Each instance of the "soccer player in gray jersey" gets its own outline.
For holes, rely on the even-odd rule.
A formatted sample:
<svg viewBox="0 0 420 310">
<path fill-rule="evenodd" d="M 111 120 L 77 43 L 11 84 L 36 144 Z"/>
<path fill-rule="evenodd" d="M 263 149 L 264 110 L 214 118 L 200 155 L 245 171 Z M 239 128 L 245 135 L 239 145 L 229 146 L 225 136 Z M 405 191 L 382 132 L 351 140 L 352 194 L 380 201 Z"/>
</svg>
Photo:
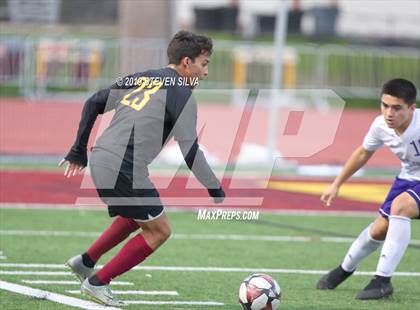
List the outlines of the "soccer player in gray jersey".
<svg viewBox="0 0 420 310">
<path fill-rule="evenodd" d="M 374 222 L 367 227 L 352 244 L 342 263 L 320 279 L 317 285 L 317 289 L 334 289 L 354 272 L 360 262 L 383 244 L 380 257 L 374 277 L 366 287 L 358 293 L 356 298 L 361 300 L 380 299 L 390 296 L 393 292 L 391 277 L 404 254 L 411 238 L 411 219 L 419 219 L 420 197 L 420 109 L 416 109 L 416 88 L 411 82 L 403 79 L 393 79 L 384 84 L 381 99 L 381 107 L 382 115 L 377 117 L 372 124 L 361 146 L 356 149 L 346 163 L 340 174 L 324 192 L 321 199 L 327 207 L 338 194 L 341 185 L 367 162 L 377 149 L 385 145 L 401 160 L 401 172 L 396 178 L 384 202 L 379 210 L 379 215 Z"/>
<path fill-rule="evenodd" d="M 172 137 L 178 142 L 186 163 L 200 182 L 206 187 L 210 196 L 218 203 L 223 201 L 225 194 L 218 180 L 209 166 L 197 142 L 197 107 L 192 91 L 198 80 L 207 76 L 209 59 L 212 52 L 212 42 L 210 38 L 185 31 L 180 31 L 172 38 L 167 50 L 169 65 L 164 68 L 137 73 L 124 78 L 108 88 L 97 92 L 86 101 L 79 126 L 76 141 L 67 155 L 59 164 L 67 164 L 65 176 L 70 177 L 87 165 L 87 144 L 91 130 L 98 115 L 111 110 L 116 110 L 111 123 L 98 140 L 92 150 L 90 161 L 91 174 L 100 198 L 107 204 L 109 215 L 116 218 L 103 234 L 82 254 L 72 257 L 66 263 L 82 282 L 81 291 L 96 300 L 107 305 L 120 305 L 107 286 L 112 279 L 126 272 L 143 261 L 168 239 L 171 233 L 170 225 L 157 191 L 148 176 L 148 166 Z M 129 240 L 116 255 L 95 274 L 92 269 L 101 256 L 120 243 L 140 228 L 141 232 Z"/>
</svg>

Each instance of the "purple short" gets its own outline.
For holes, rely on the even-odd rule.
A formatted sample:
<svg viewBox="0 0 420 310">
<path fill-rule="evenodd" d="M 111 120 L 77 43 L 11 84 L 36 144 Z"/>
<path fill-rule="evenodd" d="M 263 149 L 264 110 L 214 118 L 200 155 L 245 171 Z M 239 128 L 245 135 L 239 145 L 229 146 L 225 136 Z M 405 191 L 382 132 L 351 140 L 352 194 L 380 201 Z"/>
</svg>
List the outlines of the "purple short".
<svg viewBox="0 0 420 310">
<path fill-rule="evenodd" d="M 391 211 L 391 205 L 394 199 L 402 193 L 405 192 L 409 194 L 416 202 L 420 210 L 420 181 L 411 181 L 403 179 L 396 177 L 396 178 L 384 202 L 380 208 L 379 211 L 382 216 L 386 218 L 390 215 Z"/>
</svg>

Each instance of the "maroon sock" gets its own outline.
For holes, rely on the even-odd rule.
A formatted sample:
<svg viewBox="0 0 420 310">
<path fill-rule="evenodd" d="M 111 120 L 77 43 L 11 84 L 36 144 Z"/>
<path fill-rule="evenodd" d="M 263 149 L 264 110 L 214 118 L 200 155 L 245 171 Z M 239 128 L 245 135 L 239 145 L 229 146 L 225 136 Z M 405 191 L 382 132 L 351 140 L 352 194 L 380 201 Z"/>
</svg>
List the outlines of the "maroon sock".
<svg viewBox="0 0 420 310">
<path fill-rule="evenodd" d="M 112 258 L 101 270 L 96 273 L 96 275 L 100 282 L 105 284 L 109 284 L 112 279 L 124 273 L 137 265 L 141 262 L 145 260 L 153 251 L 147 243 L 142 234 L 138 234 L 127 242 L 117 255 Z"/>
<path fill-rule="evenodd" d="M 117 245 L 124 240 L 133 232 L 137 230 L 140 226 L 132 219 L 122 217 L 118 216 L 106 230 L 102 234 L 90 247 L 85 253 L 90 257 L 92 261 L 96 263 L 102 255 Z"/>
</svg>

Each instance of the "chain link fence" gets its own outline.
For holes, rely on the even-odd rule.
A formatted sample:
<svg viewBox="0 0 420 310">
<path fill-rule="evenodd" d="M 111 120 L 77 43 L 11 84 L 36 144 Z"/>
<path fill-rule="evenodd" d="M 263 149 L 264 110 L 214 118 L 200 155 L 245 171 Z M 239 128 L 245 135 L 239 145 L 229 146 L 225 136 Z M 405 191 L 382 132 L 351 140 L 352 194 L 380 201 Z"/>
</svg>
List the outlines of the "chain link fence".
<svg viewBox="0 0 420 310">
<path fill-rule="evenodd" d="M 68 98 L 80 97 L 114 82 L 117 78 L 130 73 L 166 65 L 166 43 L 158 40 L 110 39 L 85 39 L 70 37 L 23 37 L 2 35 L 0 42 L 0 89 L 3 94 L 12 94 L 29 98 L 43 98 L 53 96 Z M 307 45 L 288 46 L 282 56 L 284 65 L 283 85 L 278 87 L 293 88 L 332 89 L 344 97 L 376 98 L 384 81 L 397 77 L 402 77 L 413 81 L 416 85 L 420 85 L 420 50 L 413 48 L 379 47 L 328 45 Z M 273 57 L 280 57 L 273 54 L 273 46 L 269 44 L 236 42 L 230 41 L 216 41 L 207 80 L 203 81 L 201 87 L 205 89 L 218 88 L 226 89 L 237 88 L 270 88 Z"/>
</svg>

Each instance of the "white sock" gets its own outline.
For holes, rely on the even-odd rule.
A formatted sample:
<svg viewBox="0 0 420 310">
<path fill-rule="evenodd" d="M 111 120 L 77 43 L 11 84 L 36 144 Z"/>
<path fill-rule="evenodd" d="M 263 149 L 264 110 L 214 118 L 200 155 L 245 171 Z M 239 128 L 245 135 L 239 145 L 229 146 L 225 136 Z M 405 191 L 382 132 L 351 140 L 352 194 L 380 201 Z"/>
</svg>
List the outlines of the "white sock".
<svg viewBox="0 0 420 310">
<path fill-rule="evenodd" d="M 372 238 L 369 231 L 372 224 L 362 231 L 362 232 L 355 241 L 354 241 L 346 255 L 341 265 L 341 266 L 345 271 L 350 272 L 354 271 L 359 263 L 366 257 L 376 250 L 383 242 L 383 241 L 376 240 Z"/>
<path fill-rule="evenodd" d="M 382 249 L 380 258 L 377 266 L 376 275 L 387 277 L 391 277 L 396 268 L 405 252 L 410 240 L 411 236 L 411 219 L 406 217 L 400 216 L 389 216 L 389 225 L 387 235 Z"/>
</svg>

